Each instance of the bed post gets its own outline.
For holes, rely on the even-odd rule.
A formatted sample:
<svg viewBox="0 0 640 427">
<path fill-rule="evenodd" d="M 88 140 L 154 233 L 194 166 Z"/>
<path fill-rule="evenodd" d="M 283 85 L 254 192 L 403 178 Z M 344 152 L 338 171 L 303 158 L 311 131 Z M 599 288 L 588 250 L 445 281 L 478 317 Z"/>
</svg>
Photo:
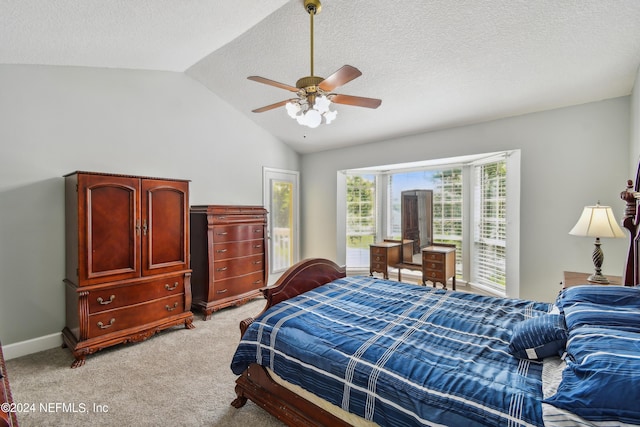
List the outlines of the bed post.
<svg viewBox="0 0 640 427">
<path fill-rule="evenodd" d="M 629 230 L 630 233 L 627 259 L 622 283 L 626 286 L 634 286 L 640 284 L 640 261 L 638 257 L 640 254 L 638 250 L 640 237 L 639 235 L 640 229 L 638 220 L 640 219 L 640 204 L 638 203 L 640 184 L 640 164 L 639 162 L 635 183 L 628 179 L 626 190 L 621 193 L 620 197 L 625 201 L 626 205 L 624 216 L 622 223 L 623 227 Z"/>
</svg>

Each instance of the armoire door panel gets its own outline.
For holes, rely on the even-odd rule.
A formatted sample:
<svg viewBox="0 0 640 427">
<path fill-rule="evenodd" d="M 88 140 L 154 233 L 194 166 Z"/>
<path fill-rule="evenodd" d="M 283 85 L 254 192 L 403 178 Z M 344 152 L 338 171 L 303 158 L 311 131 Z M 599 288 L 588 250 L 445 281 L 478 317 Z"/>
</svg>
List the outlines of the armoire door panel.
<svg viewBox="0 0 640 427">
<path fill-rule="evenodd" d="M 82 248 L 80 253 L 86 254 L 86 258 L 81 265 L 80 277 L 85 278 L 88 283 L 98 283 L 136 277 L 140 276 L 140 269 L 136 227 L 139 214 L 138 198 L 139 194 L 139 180 L 125 177 L 110 177 L 106 181 L 103 176 L 97 183 L 94 177 L 89 176 L 79 180 L 79 192 L 82 191 L 85 216 L 81 219 L 86 238 L 80 241 L 81 245 L 86 241 L 86 248 Z"/>
<path fill-rule="evenodd" d="M 142 220 L 142 249 L 143 275 L 156 274 L 180 270 L 188 268 L 188 182 L 183 182 L 152 180 L 148 179 L 142 182 L 142 201 L 143 205 Z"/>
</svg>

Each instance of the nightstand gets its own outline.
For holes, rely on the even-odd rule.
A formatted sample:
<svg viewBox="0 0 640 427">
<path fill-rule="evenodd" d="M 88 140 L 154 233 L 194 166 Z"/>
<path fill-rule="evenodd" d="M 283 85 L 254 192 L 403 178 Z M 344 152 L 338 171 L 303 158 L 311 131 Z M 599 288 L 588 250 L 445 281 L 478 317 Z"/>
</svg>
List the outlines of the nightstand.
<svg viewBox="0 0 640 427">
<path fill-rule="evenodd" d="M 567 288 L 578 285 L 596 285 L 596 283 L 590 283 L 587 279 L 591 273 L 572 272 L 568 271 L 564 271 L 563 275 L 564 277 L 562 283 L 561 282 L 563 288 Z M 617 276 L 605 275 L 609 281 L 609 285 L 613 285 L 622 286 L 622 276 Z"/>
<path fill-rule="evenodd" d="M 447 280 L 452 277 L 452 288 L 456 291 L 456 254 L 455 247 L 443 246 L 429 246 L 422 249 L 422 279 L 423 285 L 428 281 L 432 281 L 434 288 L 438 282 L 443 284 L 443 289 L 447 289 Z"/>
</svg>

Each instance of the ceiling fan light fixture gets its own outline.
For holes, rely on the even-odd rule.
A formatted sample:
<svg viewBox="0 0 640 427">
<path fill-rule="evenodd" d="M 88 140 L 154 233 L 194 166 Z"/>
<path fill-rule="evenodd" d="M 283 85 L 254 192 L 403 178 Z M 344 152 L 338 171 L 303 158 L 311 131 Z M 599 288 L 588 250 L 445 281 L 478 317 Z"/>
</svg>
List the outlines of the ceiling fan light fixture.
<svg viewBox="0 0 640 427">
<path fill-rule="evenodd" d="M 297 100 L 290 101 L 285 105 L 288 115 L 292 118 L 296 119 L 299 124 L 312 128 L 317 128 L 321 123 L 329 124 L 337 117 L 337 111 L 330 110 L 331 101 L 325 96 L 317 96 L 314 105 L 310 106 L 308 102 L 304 102 Z"/>
</svg>

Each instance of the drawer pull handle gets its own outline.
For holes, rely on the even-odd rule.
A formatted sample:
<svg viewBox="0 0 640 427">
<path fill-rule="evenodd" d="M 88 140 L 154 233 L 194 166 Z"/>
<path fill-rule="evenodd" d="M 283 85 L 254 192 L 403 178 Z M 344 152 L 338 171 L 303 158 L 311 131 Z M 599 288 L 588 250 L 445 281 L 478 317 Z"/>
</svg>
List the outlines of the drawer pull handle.
<svg viewBox="0 0 640 427">
<path fill-rule="evenodd" d="M 257 244 L 252 247 L 254 248 L 262 248 L 262 245 L 261 244 Z"/>
<path fill-rule="evenodd" d="M 179 303 L 177 302 L 175 302 L 173 306 L 174 307 L 171 307 L 168 305 L 165 306 L 165 309 L 170 312 L 171 311 L 175 310 L 178 306 Z"/>
<path fill-rule="evenodd" d="M 227 289 L 223 289 L 221 290 L 217 290 L 216 293 L 219 294 L 223 294 L 227 292 L 229 290 Z"/>
<path fill-rule="evenodd" d="M 216 234 L 220 236 L 223 236 L 228 234 L 228 232 L 217 232 Z"/>
<path fill-rule="evenodd" d="M 115 318 L 111 318 L 108 324 L 106 325 L 105 326 L 102 322 L 98 322 L 97 325 L 100 329 L 106 329 L 112 326 L 115 322 Z"/>
<path fill-rule="evenodd" d="M 229 268 L 225 266 L 226 267 L 221 267 L 216 269 L 216 271 L 225 271 Z"/>
<path fill-rule="evenodd" d="M 259 261 L 254 261 L 253 263 L 254 265 L 258 265 L 262 263 L 262 261 L 261 261 L 257 260 Z"/>
<path fill-rule="evenodd" d="M 262 230 L 263 229 L 254 229 L 254 233 L 260 233 Z"/>
<path fill-rule="evenodd" d="M 253 284 L 258 284 L 262 283 L 262 280 L 259 279 L 259 280 L 254 281 Z"/>
<path fill-rule="evenodd" d="M 228 251 L 228 249 L 218 249 L 217 248 L 216 253 L 224 253 Z"/>
<path fill-rule="evenodd" d="M 179 283 L 177 282 L 175 282 L 173 286 L 168 285 L 170 284 L 165 284 L 165 289 L 169 291 L 175 290 L 178 286 Z"/>
<path fill-rule="evenodd" d="M 222 219 L 220 220 L 226 219 L 226 216 L 217 216 L 217 219 Z"/>
<path fill-rule="evenodd" d="M 102 297 L 98 297 L 97 300 L 98 303 L 102 305 L 106 305 L 112 303 L 115 299 L 115 295 L 111 295 L 109 299 L 110 300 L 104 301 Z"/>
</svg>

